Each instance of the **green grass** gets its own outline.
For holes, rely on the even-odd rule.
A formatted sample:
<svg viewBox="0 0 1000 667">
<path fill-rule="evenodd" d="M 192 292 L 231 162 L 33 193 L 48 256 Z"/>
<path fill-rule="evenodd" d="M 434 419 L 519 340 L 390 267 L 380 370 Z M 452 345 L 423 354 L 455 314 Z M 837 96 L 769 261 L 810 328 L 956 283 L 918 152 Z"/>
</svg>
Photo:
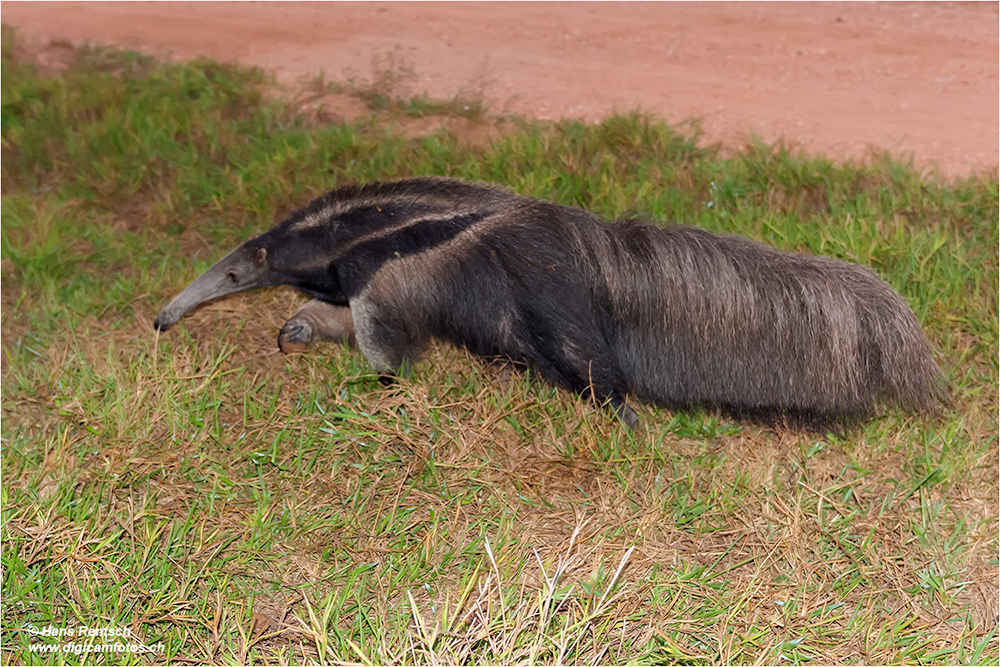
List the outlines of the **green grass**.
<svg viewBox="0 0 1000 667">
<path fill-rule="evenodd" d="M 463 115 L 451 102 L 394 97 L 391 75 L 379 79 L 371 117 L 326 126 L 267 96 L 264 74 L 209 62 L 167 65 L 133 54 L 84 48 L 59 75 L 38 73 L 31 44 L 4 30 L 2 69 L 2 491 L 2 617 L 0 659 L 4 664 L 245 663 L 830 663 L 997 664 L 998 182 L 995 174 L 944 183 L 886 155 L 846 166 L 757 143 L 729 159 L 698 144 L 697 126 L 674 128 L 639 114 L 614 117 L 599 125 L 506 121 L 489 146 L 477 146 L 442 128 L 415 138 L 400 130 L 411 115 Z M 437 346 L 408 380 L 384 389 L 357 351 L 328 344 L 291 358 L 276 351 L 275 332 L 304 299 L 285 289 L 245 294 L 202 308 L 164 336 L 150 326 L 161 306 L 222 254 L 320 193 L 343 183 L 437 174 L 502 183 L 523 194 L 585 207 L 609 218 L 631 213 L 745 235 L 785 248 L 869 264 L 908 300 L 935 345 L 953 401 L 939 420 L 888 411 L 855 432 L 821 437 L 763 429 L 704 413 L 674 413 L 642 405 L 645 433 L 635 437 L 590 403 L 516 372 L 490 367 L 453 348 Z M 124 629 L 163 652 L 37 653 L 38 646 L 72 647 L 82 640 L 31 635 L 29 628 L 77 629 L 82 626 Z M 476 123 L 500 122 L 477 110 Z"/>
</svg>

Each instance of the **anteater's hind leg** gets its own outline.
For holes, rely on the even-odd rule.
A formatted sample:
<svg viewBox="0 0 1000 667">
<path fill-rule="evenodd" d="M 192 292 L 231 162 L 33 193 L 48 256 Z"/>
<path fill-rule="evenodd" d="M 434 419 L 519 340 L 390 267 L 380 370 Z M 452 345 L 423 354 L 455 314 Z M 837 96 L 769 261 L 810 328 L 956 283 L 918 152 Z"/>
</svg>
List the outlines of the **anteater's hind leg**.
<svg viewBox="0 0 1000 667">
<path fill-rule="evenodd" d="M 630 429 L 634 431 L 638 429 L 640 425 L 639 417 L 618 392 L 612 392 L 607 400 L 607 404 L 615 413 Z"/>
<path fill-rule="evenodd" d="M 279 333 L 278 342 L 280 348 L 284 354 L 302 352 L 315 341 L 328 341 L 351 344 L 354 340 L 354 322 L 350 308 L 345 306 L 337 306 L 315 299 L 308 302 L 283 325 Z"/>
<path fill-rule="evenodd" d="M 610 352 L 595 335 L 587 344 L 582 336 L 572 343 L 563 338 L 537 338 L 533 341 L 531 357 L 533 363 L 544 377 L 555 384 L 579 393 L 610 409 L 632 430 L 639 429 L 640 421 L 636 413 L 626 402 L 623 395 L 627 383 L 617 369 Z"/>
</svg>

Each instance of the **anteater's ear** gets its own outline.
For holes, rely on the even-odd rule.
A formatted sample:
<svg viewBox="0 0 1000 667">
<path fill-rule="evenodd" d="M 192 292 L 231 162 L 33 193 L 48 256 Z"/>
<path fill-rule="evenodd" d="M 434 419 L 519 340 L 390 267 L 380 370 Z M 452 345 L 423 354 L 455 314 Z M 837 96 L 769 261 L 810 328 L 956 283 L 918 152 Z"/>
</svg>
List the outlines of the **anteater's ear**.
<svg viewBox="0 0 1000 667">
<path fill-rule="evenodd" d="M 254 264 L 256 268 L 260 268 L 264 265 L 267 255 L 266 248 L 259 248 L 256 253 L 254 259 Z"/>
</svg>

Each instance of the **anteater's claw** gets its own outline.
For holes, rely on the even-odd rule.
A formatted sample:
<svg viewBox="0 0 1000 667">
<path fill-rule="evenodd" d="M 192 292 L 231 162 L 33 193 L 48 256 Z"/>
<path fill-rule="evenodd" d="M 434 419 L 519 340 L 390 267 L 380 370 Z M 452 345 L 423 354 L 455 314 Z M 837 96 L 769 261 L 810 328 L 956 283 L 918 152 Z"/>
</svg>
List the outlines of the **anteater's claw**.
<svg viewBox="0 0 1000 667">
<path fill-rule="evenodd" d="M 282 352 L 286 354 L 299 353 L 304 352 L 312 343 L 314 339 L 313 327 L 308 321 L 292 319 L 286 322 L 279 332 L 278 340 L 278 344 Z"/>
</svg>

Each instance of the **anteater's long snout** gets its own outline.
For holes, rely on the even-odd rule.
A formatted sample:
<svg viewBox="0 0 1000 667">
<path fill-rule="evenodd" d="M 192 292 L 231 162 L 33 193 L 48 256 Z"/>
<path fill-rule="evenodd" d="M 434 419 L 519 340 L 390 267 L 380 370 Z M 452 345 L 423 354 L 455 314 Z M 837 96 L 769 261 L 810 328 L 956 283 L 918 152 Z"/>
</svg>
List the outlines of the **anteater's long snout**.
<svg viewBox="0 0 1000 667">
<path fill-rule="evenodd" d="M 166 331 L 172 326 L 185 314 L 204 301 L 200 301 L 189 307 L 185 307 L 178 303 L 180 296 L 175 299 L 165 308 L 160 313 L 154 321 L 153 325 L 155 330 L 162 332 Z"/>
<path fill-rule="evenodd" d="M 238 290 L 227 289 L 227 282 L 233 284 L 226 279 L 225 271 L 221 277 L 215 274 L 216 265 L 200 276 L 194 281 L 167 305 L 159 314 L 154 322 L 154 328 L 159 331 L 166 331 L 186 314 L 206 302 Z"/>
<path fill-rule="evenodd" d="M 258 287 L 265 286 L 265 266 L 266 252 L 259 248 L 250 248 L 245 245 L 238 248 L 211 267 L 191 283 L 160 312 L 154 322 L 154 328 L 158 331 L 166 331 L 185 315 L 204 303 L 220 297 Z"/>
</svg>

